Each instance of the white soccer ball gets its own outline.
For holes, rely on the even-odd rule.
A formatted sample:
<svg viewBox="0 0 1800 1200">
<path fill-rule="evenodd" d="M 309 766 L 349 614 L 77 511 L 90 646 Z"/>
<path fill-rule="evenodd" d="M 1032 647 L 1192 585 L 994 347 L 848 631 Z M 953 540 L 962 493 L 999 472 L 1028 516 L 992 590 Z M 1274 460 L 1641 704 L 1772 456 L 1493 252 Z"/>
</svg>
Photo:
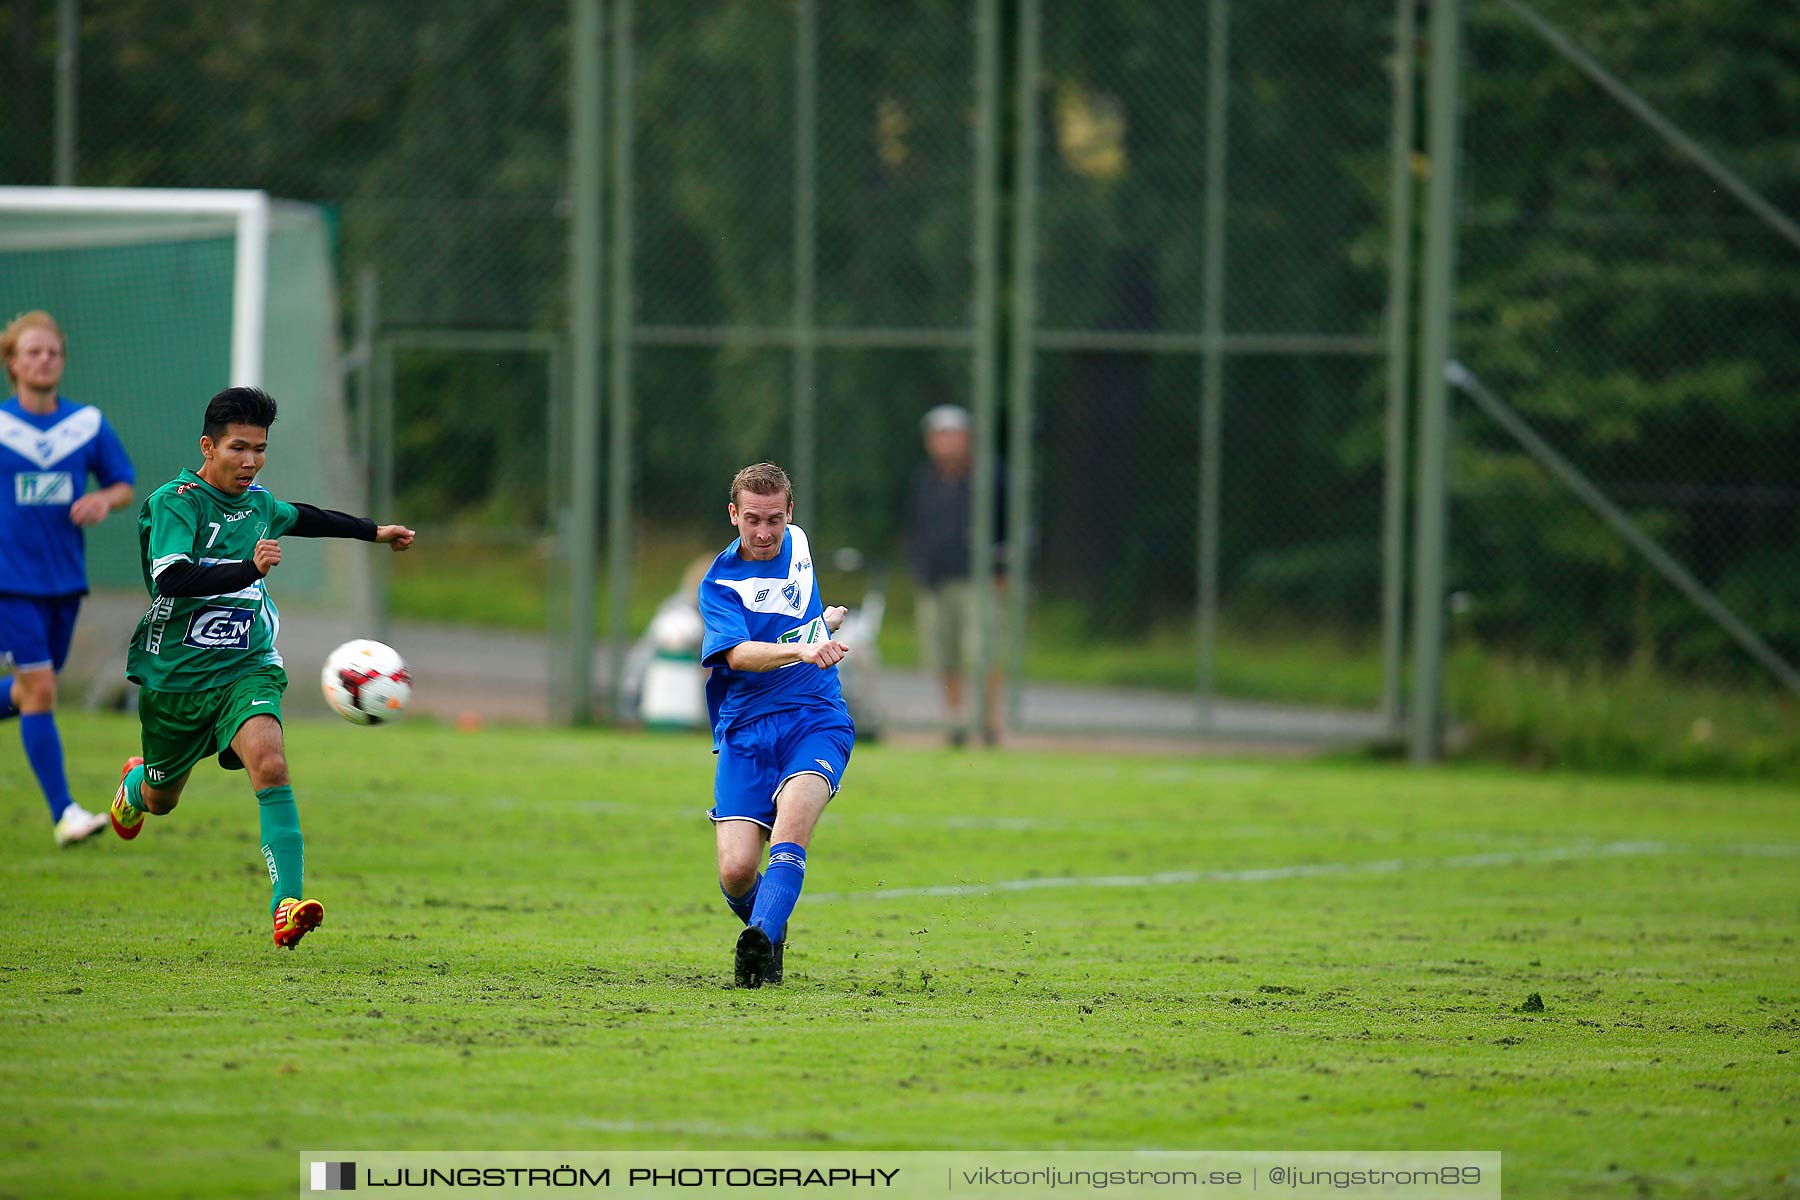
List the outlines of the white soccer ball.
<svg viewBox="0 0 1800 1200">
<path fill-rule="evenodd" d="M 324 695 L 331 708 L 346 720 L 359 725 L 378 724 L 398 718 L 410 701 L 412 690 L 411 676 L 401 656 L 389 646 L 373 640 L 359 639 L 341 645 L 327 656 L 321 678 Z"/>
</svg>

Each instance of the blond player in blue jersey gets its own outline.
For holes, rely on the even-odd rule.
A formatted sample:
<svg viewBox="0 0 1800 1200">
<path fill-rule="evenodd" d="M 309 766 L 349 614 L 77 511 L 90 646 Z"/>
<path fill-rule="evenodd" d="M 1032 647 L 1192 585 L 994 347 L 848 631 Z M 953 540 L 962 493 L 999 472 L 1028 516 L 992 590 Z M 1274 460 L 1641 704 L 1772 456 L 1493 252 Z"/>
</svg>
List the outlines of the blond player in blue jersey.
<svg viewBox="0 0 1800 1200">
<path fill-rule="evenodd" d="M 713 810 L 720 886 L 729 907 L 745 925 L 735 947 L 734 982 L 752 988 L 783 982 L 787 924 L 802 889 L 808 847 L 814 827 L 841 784 L 854 744 L 855 728 L 845 704 L 836 667 L 851 650 L 835 637 L 847 610 L 823 605 L 806 533 L 792 523 L 792 486 L 785 472 L 773 463 L 758 463 L 740 470 L 732 481 L 728 517 L 740 536 L 716 557 L 699 588 L 699 605 L 705 625 L 701 662 L 712 669 L 706 687 L 717 761 Z M 767 844 L 767 871 L 757 873 Z"/>
<path fill-rule="evenodd" d="M 65 335 L 49 313 L 34 310 L 17 317 L 0 332 L 0 359 L 17 392 L 0 404 L 0 723 L 17 717 L 23 748 L 49 809 L 56 844 L 67 847 L 84 841 L 106 828 L 106 816 L 90 812 L 71 798 L 56 717 L 57 675 L 65 665 L 86 586 L 84 532 L 133 500 L 135 472 L 122 444 L 98 408 L 73 402 L 58 394 L 66 359 Z M 96 490 L 86 490 L 90 475 L 100 484 Z"/>
</svg>

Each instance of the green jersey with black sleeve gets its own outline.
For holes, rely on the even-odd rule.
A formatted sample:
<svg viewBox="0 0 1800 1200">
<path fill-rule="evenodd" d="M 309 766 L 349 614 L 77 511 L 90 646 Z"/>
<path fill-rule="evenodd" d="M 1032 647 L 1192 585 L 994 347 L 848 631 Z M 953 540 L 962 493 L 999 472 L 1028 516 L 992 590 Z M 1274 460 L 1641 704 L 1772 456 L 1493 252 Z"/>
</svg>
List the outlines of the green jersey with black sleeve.
<svg viewBox="0 0 1800 1200">
<path fill-rule="evenodd" d="M 127 674 L 132 681 L 155 691 L 196 692 L 227 686 L 259 667 L 283 664 L 275 644 L 280 617 L 263 578 L 240 568 L 241 587 L 213 595 L 168 595 L 158 591 L 158 578 L 173 568 L 252 563 L 258 540 L 281 537 L 293 529 L 298 519 L 297 506 L 276 500 L 265 488 L 254 484 L 235 498 L 209 484 L 191 469 L 152 492 L 142 507 L 138 519 L 143 577 L 154 603 L 138 624 L 128 651 Z"/>
</svg>

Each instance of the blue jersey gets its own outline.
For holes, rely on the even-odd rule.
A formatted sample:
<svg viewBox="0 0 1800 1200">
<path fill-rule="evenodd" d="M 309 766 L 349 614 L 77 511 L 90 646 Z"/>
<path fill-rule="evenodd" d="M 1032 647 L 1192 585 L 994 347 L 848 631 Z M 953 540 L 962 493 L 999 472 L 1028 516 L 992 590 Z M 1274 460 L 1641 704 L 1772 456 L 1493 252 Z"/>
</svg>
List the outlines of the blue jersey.
<svg viewBox="0 0 1800 1200">
<path fill-rule="evenodd" d="M 72 521 L 69 508 L 85 492 L 90 473 L 105 487 L 135 481 L 134 469 L 119 439 L 97 408 L 73 404 L 59 397 L 55 411 L 44 415 L 26 411 L 15 395 L 0 406 L 0 594 L 53 597 L 87 592 L 83 530 Z"/>
<path fill-rule="evenodd" d="M 705 626 L 701 663 L 712 668 L 706 688 L 715 741 L 739 721 L 787 710 L 826 706 L 848 715 L 835 666 L 824 670 L 802 662 L 767 672 L 741 672 L 726 666 L 726 653 L 745 641 L 772 643 L 829 641 L 807 537 L 800 527 L 789 525 L 780 553 L 772 560 L 757 562 L 741 559 L 736 539 L 715 559 L 699 587 L 699 605 Z"/>
</svg>

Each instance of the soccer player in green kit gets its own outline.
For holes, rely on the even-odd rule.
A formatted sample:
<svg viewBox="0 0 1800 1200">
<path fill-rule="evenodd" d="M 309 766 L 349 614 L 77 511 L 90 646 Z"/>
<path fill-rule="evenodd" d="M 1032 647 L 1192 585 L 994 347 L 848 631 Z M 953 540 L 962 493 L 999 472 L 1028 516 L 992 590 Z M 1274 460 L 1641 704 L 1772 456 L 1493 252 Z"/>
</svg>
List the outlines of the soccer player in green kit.
<svg viewBox="0 0 1800 1200">
<path fill-rule="evenodd" d="M 306 505 L 280 502 L 254 481 L 265 460 L 277 403 L 257 387 L 232 387 L 213 397 L 206 410 L 200 444 L 204 462 L 157 489 L 143 505 L 138 519 L 143 572 L 153 603 L 136 629 L 128 651 L 127 676 L 141 687 L 139 703 L 143 756 L 128 758 L 110 810 L 114 830 L 127 841 L 141 833 L 145 814 L 165 815 L 175 807 L 194 764 L 213 753 L 224 768 L 246 770 L 260 804 L 262 850 L 272 881 L 273 942 L 290 949 L 323 921 L 323 905 L 303 896 L 303 844 L 284 751 L 280 707 L 287 680 L 275 642 L 280 618 L 263 579 L 281 560 L 280 536 L 357 538 L 407 550 L 415 537 L 412 529 Z"/>
</svg>

